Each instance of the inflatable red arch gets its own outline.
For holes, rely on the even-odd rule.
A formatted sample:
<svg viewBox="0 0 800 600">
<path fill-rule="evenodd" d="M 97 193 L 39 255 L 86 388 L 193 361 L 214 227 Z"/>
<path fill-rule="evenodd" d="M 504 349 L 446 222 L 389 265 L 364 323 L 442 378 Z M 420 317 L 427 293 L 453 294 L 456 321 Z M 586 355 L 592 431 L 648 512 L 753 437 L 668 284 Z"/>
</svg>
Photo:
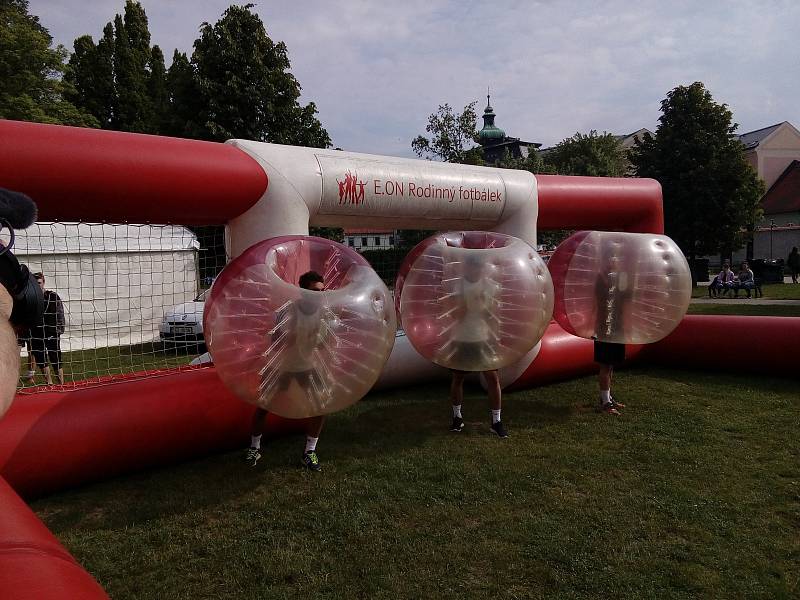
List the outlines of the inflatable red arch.
<svg viewBox="0 0 800 600">
<path fill-rule="evenodd" d="M 213 366 L 141 378 L 115 378 L 100 386 L 32 394 L 14 403 L 0 423 L 0 587 L 5 597 L 42 599 L 107 598 L 105 592 L 77 563 L 21 500 L 128 472 L 242 446 L 247 437 L 251 408 L 231 396 L 218 379 Z M 268 189 L 281 186 L 248 142 L 225 144 L 0 120 L 0 186 L 27 193 L 39 204 L 40 220 L 201 224 L 239 223 L 265 209 L 278 216 L 285 214 L 281 195 L 269 197 Z M 736 317 L 688 316 L 665 340 L 634 352 L 638 361 L 705 369 L 731 369 L 780 374 L 795 373 L 793 364 L 800 351 L 800 320 L 775 317 Z M 551 176 L 543 175 L 528 179 L 538 195 L 538 229 L 599 229 L 663 234 L 661 187 L 653 180 Z M 568 334 L 555 324 L 549 325 L 537 357 L 508 386 L 520 389 L 593 372 L 591 342 Z M 285 153 L 289 162 L 307 160 L 311 150 L 272 146 L 270 152 Z M 272 237 L 268 225 L 261 231 L 244 231 L 240 244 L 248 246 L 253 237 Z M 321 210 L 316 224 L 349 223 L 347 214 L 339 220 Z M 322 171 L 336 169 L 338 156 L 318 159 Z M 283 430 L 303 424 L 272 419 L 268 427 Z M 399 216 L 398 226 L 419 226 L 420 217 Z M 482 176 L 483 171 L 463 171 L 465 180 Z M 463 220 L 437 221 L 464 227 Z M 392 163 L 396 173 L 407 167 Z"/>
</svg>

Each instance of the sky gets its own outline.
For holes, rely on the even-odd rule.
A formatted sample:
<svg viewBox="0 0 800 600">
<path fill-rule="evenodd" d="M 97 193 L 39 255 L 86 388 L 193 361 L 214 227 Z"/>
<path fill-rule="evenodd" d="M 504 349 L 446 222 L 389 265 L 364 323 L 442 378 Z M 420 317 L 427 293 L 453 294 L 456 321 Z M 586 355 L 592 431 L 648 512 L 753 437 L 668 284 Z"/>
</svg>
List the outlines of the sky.
<svg viewBox="0 0 800 600">
<path fill-rule="evenodd" d="M 292 72 L 303 87 L 303 102 L 313 101 L 335 146 L 352 151 L 412 157 L 411 140 L 424 132 L 428 116 L 446 102 L 458 110 L 475 100 L 479 116 L 485 107 L 488 85 L 497 123 L 510 136 L 550 146 L 577 132 L 629 133 L 644 127 L 655 131 L 662 101 L 673 87 L 702 80 L 716 101 L 729 105 L 741 134 L 787 120 L 800 128 L 800 35 L 800 3 L 792 1 L 591 1 L 575 0 L 485 1 L 405 0 L 401 2 L 316 0 L 296 2 L 259 1 L 253 10 L 260 15 L 271 39 L 287 44 Z M 159 44 L 169 60 L 175 48 L 190 54 L 201 22 L 215 22 L 230 3 L 223 0 L 141 0 L 148 17 L 153 44 Z M 74 38 L 87 33 L 98 39 L 105 24 L 124 9 L 124 0 L 30 0 L 30 12 L 40 18 L 55 40 L 71 49 Z"/>
</svg>

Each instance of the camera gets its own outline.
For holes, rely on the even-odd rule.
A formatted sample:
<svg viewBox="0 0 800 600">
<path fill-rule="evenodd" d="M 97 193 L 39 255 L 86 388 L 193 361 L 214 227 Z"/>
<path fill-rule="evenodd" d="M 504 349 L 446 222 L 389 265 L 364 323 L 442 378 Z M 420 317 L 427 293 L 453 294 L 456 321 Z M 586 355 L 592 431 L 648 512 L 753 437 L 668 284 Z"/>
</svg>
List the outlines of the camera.
<svg viewBox="0 0 800 600">
<path fill-rule="evenodd" d="M 36 206 L 28 196 L 7 190 L 0 189 L 0 235 L 5 228 L 9 232 L 7 244 L 0 241 L 0 282 L 8 291 L 13 300 L 13 306 L 9 321 L 17 328 L 27 328 L 33 326 L 40 320 L 44 310 L 43 292 L 26 266 L 21 265 L 11 250 L 15 241 L 14 229 L 25 229 L 36 219 Z"/>
</svg>

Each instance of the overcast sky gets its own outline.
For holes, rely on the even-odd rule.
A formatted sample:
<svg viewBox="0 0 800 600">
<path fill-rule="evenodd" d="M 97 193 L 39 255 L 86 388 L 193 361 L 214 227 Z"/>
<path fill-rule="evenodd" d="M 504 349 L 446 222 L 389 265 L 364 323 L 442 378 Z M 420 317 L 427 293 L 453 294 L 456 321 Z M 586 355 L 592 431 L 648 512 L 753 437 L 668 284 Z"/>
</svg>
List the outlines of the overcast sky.
<svg viewBox="0 0 800 600">
<path fill-rule="evenodd" d="M 741 133 L 787 120 L 800 127 L 800 45 L 797 30 L 800 19 L 799 1 L 559 1 L 483 1 L 405 0 L 401 2 L 314 0 L 295 2 L 259 2 L 254 9 L 261 17 L 272 40 L 286 42 L 294 74 L 303 87 L 303 100 L 317 103 L 320 118 L 336 146 L 355 151 L 411 157 L 410 141 L 424 130 L 428 115 L 444 102 L 459 109 L 477 99 L 479 115 L 486 104 L 486 86 L 491 86 L 492 104 L 498 116 L 496 122 L 509 135 L 550 146 L 578 131 L 628 133 L 643 127 L 656 128 L 661 101 L 674 86 L 702 80 L 718 102 L 729 104 Z M 215 22 L 230 3 L 223 0 L 141 0 L 148 16 L 153 43 L 161 46 L 169 60 L 175 47 L 190 54 L 201 22 Z M 89 33 L 97 40 L 105 23 L 123 10 L 125 0 L 30 0 L 30 8 L 56 40 L 71 49 L 74 37 Z"/>
</svg>

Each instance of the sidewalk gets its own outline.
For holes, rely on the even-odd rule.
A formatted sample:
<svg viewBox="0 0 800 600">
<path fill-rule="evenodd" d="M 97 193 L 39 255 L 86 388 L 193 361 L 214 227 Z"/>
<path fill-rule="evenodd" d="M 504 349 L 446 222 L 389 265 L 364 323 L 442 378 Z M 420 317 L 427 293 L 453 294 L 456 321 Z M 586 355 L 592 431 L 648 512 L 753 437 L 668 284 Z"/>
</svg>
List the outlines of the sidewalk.
<svg viewBox="0 0 800 600">
<path fill-rule="evenodd" d="M 697 282 L 697 287 L 708 287 L 713 279 L 714 275 L 710 275 L 709 280 L 704 282 L 702 281 Z M 784 284 L 795 285 L 799 284 L 793 284 L 792 281 L 791 276 L 784 276 Z"/>
<path fill-rule="evenodd" d="M 793 306 L 800 305 L 800 300 L 782 300 L 757 298 L 747 298 L 746 295 L 740 295 L 739 298 L 730 297 L 716 298 L 692 298 L 691 304 L 726 304 L 745 303 L 749 305 L 776 305 Z"/>
</svg>

